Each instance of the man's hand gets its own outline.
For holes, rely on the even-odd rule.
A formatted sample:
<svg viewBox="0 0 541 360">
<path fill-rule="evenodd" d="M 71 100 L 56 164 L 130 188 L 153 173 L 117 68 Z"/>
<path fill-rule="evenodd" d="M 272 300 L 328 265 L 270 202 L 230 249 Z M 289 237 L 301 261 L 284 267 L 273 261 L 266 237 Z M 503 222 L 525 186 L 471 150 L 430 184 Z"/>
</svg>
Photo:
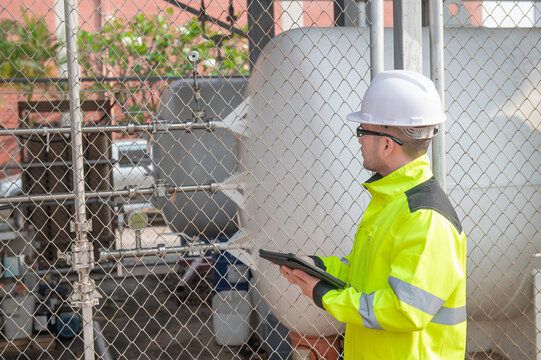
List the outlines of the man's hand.
<svg viewBox="0 0 541 360">
<path fill-rule="evenodd" d="M 303 294 L 313 300 L 313 289 L 320 280 L 298 269 L 291 269 L 285 266 L 281 266 L 280 269 L 281 274 L 292 284 L 294 284 L 300 287 Z M 312 259 L 309 258 L 311 263 Z"/>
</svg>

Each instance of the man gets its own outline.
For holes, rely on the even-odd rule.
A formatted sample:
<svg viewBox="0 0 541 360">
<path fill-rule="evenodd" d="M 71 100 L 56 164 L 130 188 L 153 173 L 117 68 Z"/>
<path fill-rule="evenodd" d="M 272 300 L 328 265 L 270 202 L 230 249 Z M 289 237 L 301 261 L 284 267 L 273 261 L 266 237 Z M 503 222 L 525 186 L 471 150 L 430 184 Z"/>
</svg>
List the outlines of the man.
<svg viewBox="0 0 541 360">
<path fill-rule="evenodd" d="M 357 231 L 351 253 L 346 258 L 310 256 L 306 258 L 349 285 L 344 289 L 335 289 L 301 271 L 282 266 L 280 271 L 290 282 L 299 286 L 303 293 L 338 320 L 346 323 L 344 359 L 464 359 L 466 338 L 466 238 L 454 209 L 431 173 L 427 149 L 431 139 L 437 132 L 437 124 L 445 120 L 439 96 L 431 80 L 418 73 L 402 70 L 379 73 L 365 93 L 360 111 L 348 115 L 348 120 L 360 123 L 357 133 L 365 168 L 376 173 L 363 186 L 371 193 L 372 197 Z"/>
</svg>

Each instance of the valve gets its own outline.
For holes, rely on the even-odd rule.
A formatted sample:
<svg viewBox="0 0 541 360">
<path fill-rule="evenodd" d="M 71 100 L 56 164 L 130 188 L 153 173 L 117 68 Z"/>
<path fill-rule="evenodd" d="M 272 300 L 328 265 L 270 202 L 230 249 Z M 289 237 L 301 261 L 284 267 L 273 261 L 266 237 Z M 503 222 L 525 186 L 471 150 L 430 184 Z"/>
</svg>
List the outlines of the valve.
<svg viewBox="0 0 541 360">
<path fill-rule="evenodd" d="M 195 50 L 191 50 L 188 55 L 188 60 L 194 64 L 195 65 L 200 60 L 200 56 L 199 52 Z"/>
</svg>

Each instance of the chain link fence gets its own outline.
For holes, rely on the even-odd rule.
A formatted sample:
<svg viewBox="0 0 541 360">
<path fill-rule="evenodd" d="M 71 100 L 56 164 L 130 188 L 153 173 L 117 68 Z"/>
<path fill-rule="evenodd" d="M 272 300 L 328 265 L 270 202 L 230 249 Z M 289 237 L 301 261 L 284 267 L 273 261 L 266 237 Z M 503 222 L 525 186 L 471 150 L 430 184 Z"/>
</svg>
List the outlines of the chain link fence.
<svg viewBox="0 0 541 360">
<path fill-rule="evenodd" d="M 0 174 L 1 318 L 0 357 L 50 359 L 248 359 L 335 358 L 341 351 L 344 326 L 319 309 L 279 275 L 277 267 L 257 258 L 258 249 L 314 254 L 345 256 L 351 248 L 355 231 L 369 200 L 361 185 L 370 175 L 360 160 L 359 147 L 345 115 L 358 109 L 370 78 L 370 3 L 340 1 L 164 1 L 146 2 L 22 0 L 0 5 Z M 541 5 L 535 1 L 451 1 L 443 2 L 444 38 L 447 190 L 468 237 L 468 330 L 467 359 L 539 359 L 541 303 L 537 257 L 540 236 L 541 129 Z M 392 2 L 384 1 L 385 69 L 393 68 Z M 430 74 L 428 29 L 423 27 L 424 73 Z M 423 23 L 427 26 L 427 9 L 423 6 Z"/>
</svg>

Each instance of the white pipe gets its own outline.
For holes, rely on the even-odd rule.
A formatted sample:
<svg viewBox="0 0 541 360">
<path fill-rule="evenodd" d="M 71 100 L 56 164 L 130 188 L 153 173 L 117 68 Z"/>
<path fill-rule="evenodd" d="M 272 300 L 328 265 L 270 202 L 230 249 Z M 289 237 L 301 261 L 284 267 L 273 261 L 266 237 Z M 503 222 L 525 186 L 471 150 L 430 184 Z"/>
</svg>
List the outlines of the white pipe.
<svg viewBox="0 0 541 360">
<path fill-rule="evenodd" d="M 58 45 L 56 52 L 56 57 L 61 61 L 57 63 L 59 78 L 68 78 L 67 63 L 62 61 L 66 59 L 66 33 L 65 26 L 66 22 L 65 15 L 65 6 L 63 0 L 55 0 L 54 3 L 55 25 L 55 34 L 57 39 Z M 77 22 L 74 26 L 77 27 Z"/>
<path fill-rule="evenodd" d="M 429 1 L 429 22 L 430 44 L 430 58 L 431 78 L 434 82 L 441 98 L 443 108 L 445 111 L 444 82 L 444 70 L 443 17 L 443 5 L 441 1 L 435 0 Z M 445 122 L 438 126 L 439 131 L 437 136 L 433 138 L 432 145 L 432 154 L 433 172 L 435 177 L 444 191 L 446 191 L 446 165 L 445 156 L 446 152 L 445 145 Z"/>
<path fill-rule="evenodd" d="M 393 0 L 393 17 L 394 49 L 394 69 L 404 69 L 422 73 L 422 41 L 421 0 Z"/>
<path fill-rule="evenodd" d="M 282 8 L 282 31 L 284 32 L 291 29 L 302 27 L 304 26 L 304 19 L 303 1 L 294 1 L 288 0 L 281 2 Z"/>
<path fill-rule="evenodd" d="M 54 194 L 25 195 L 10 197 L 0 197 L 0 204 L 9 204 L 32 203 L 48 201 L 52 201 L 73 200 L 77 201 L 78 197 L 77 193 L 58 193 Z M 132 188 L 125 190 L 110 190 L 86 192 L 84 197 L 89 199 L 96 198 L 106 199 L 117 196 L 124 197 L 132 197 L 138 195 L 153 195 L 162 190 L 159 190 L 155 186 L 147 188 Z M 169 194 L 202 191 L 214 192 L 219 190 L 219 184 L 215 183 L 210 184 L 175 186 L 170 186 L 165 188 L 163 194 L 164 196 Z"/>
<path fill-rule="evenodd" d="M 77 32 L 76 18 L 78 15 L 77 11 L 76 0 L 64 0 L 68 75 L 69 95 L 71 130 L 73 173 L 75 204 L 75 214 L 77 242 L 77 246 L 87 252 L 92 251 L 92 246 L 88 247 L 85 190 L 83 159 L 82 118 L 80 95 L 82 90 L 80 79 L 80 68 L 78 60 L 76 31 Z M 79 275 L 79 283 L 75 283 L 74 287 L 81 289 L 79 301 L 82 307 L 84 344 L 84 360 L 94 360 L 94 341 L 92 319 L 92 303 L 90 299 L 93 281 L 89 275 L 93 265 L 93 260 L 88 266 L 77 268 L 78 263 L 74 265 Z M 87 255 L 89 259 L 94 259 L 91 255 Z"/>
<path fill-rule="evenodd" d="M 94 360 L 94 329 L 92 324 L 92 320 L 93 316 L 92 314 L 93 310 L 92 305 L 82 305 L 83 325 L 83 336 L 85 349 L 84 352 L 84 360 Z"/>
<path fill-rule="evenodd" d="M 383 0 L 372 0 L 370 6 L 370 42 L 371 80 L 373 80 L 376 75 L 384 70 L 384 13 Z"/>
<path fill-rule="evenodd" d="M 98 356 L 103 360 L 113 360 L 113 358 L 108 350 L 104 339 L 103 336 L 101 327 L 98 322 L 94 320 L 93 322 L 93 326 L 95 334 L 96 345 L 97 351 Z"/>
<path fill-rule="evenodd" d="M 186 122 L 184 123 L 174 123 L 164 122 L 167 120 L 157 119 L 157 120 L 148 124 L 141 124 L 94 126 L 89 126 L 81 127 L 81 132 L 90 133 L 115 132 L 126 132 L 130 133 L 137 132 L 162 132 L 177 130 L 184 130 L 188 131 L 197 130 L 202 130 L 213 131 L 217 126 L 217 121 L 212 121 L 201 123 Z M 0 136 L 42 135 L 63 134 L 67 134 L 72 132 L 71 127 L 64 127 L 54 128 L 42 127 L 44 128 L 32 129 L 0 129 Z M 219 127 L 225 127 L 221 123 Z"/>
</svg>

